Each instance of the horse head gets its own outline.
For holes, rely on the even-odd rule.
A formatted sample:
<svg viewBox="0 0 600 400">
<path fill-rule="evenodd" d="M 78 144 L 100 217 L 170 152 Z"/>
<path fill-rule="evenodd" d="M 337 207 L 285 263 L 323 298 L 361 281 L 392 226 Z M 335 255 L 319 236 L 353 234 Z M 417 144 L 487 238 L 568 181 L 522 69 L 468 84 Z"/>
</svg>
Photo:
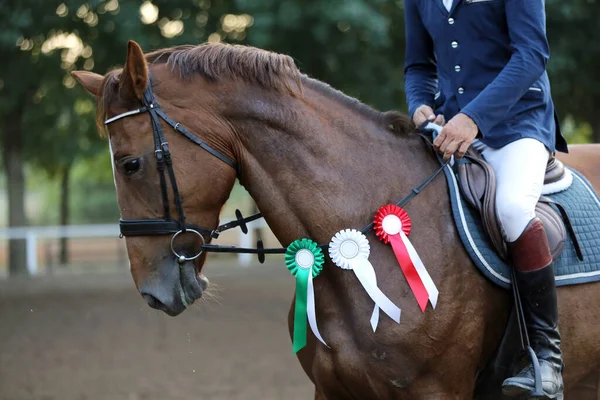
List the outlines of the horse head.
<svg viewBox="0 0 600 400">
<path fill-rule="evenodd" d="M 146 112 L 128 116 L 129 111 L 142 109 L 149 85 L 156 103 L 170 117 L 189 129 L 199 139 L 228 160 L 235 160 L 234 132 L 231 125 L 222 117 L 222 99 L 214 82 L 192 77 L 186 80 L 177 78 L 177 72 L 168 67 L 164 61 L 169 55 L 165 51 L 144 55 L 138 44 L 130 41 L 124 68 L 109 72 L 104 76 L 79 70 L 73 74 L 86 90 L 96 97 L 98 126 L 108 135 L 115 184 L 121 219 L 127 221 L 164 219 L 166 215 L 179 224 L 184 214 L 186 222 L 212 230 L 218 226 L 220 210 L 229 196 L 236 178 L 236 170 L 208 152 L 200 151 L 164 121 L 160 120 L 160 128 L 169 148 L 173 175 L 176 180 L 176 193 L 171 179 L 168 165 L 158 159 L 152 118 Z M 132 276 L 139 291 L 150 306 L 164 311 L 170 315 L 177 315 L 202 295 L 209 283 L 202 273 L 205 255 L 191 259 L 202 251 L 200 246 L 211 241 L 209 235 L 185 231 L 172 240 L 173 235 L 142 235 L 126 236 L 126 243 Z M 105 126 L 105 121 L 116 116 L 118 120 Z M 185 258 L 181 263 L 173 252 Z M 182 208 L 178 208 L 177 197 L 181 199 Z M 191 86 L 189 80 L 197 81 Z M 226 89 L 220 84 L 219 90 Z"/>
</svg>

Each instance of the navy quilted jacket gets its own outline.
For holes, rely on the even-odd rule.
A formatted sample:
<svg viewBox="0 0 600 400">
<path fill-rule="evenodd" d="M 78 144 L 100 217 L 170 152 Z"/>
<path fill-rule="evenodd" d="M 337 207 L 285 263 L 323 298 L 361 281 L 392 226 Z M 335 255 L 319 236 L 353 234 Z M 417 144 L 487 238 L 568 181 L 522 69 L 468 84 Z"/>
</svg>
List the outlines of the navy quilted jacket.
<svg viewBox="0 0 600 400">
<path fill-rule="evenodd" d="M 405 0 L 406 51 L 405 66 L 405 88 L 410 116 L 420 104 L 430 105 L 438 112 L 443 113 L 447 121 L 459 112 L 469 115 L 479 127 L 481 140 L 491 147 L 498 148 L 518 139 L 526 137 L 538 139 L 551 151 L 567 151 L 567 143 L 561 134 L 552 99 L 546 64 L 549 57 L 549 48 L 546 36 L 545 11 L 544 0 L 455 0 L 449 13 L 441 0 Z"/>
</svg>

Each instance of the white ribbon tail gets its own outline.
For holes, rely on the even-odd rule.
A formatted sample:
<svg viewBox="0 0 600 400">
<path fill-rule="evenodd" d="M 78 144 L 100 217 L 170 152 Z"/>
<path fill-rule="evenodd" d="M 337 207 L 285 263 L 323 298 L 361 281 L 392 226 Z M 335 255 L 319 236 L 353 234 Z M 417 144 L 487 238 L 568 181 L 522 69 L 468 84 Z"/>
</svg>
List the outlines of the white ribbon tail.
<svg viewBox="0 0 600 400">
<path fill-rule="evenodd" d="M 407 249 L 409 255 L 417 272 L 427 291 L 432 307 L 435 309 L 438 300 L 439 292 L 437 288 L 425 267 L 417 252 L 406 235 L 401 231 L 400 234 L 401 238 Z"/>
<path fill-rule="evenodd" d="M 353 266 L 353 270 L 362 285 L 376 305 L 384 311 L 390 318 L 399 323 L 401 311 L 377 286 L 371 282 L 369 274 L 369 270 L 373 270 L 374 275 L 374 269 L 368 260 L 363 258 L 355 262 Z"/>
<path fill-rule="evenodd" d="M 363 263 L 357 260 L 350 261 L 353 269 L 359 268 L 363 268 L 363 274 L 372 286 L 377 287 L 377 280 L 375 270 L 366 258 L 365 260 L 367 264 L 363 264 Z M 370 322 L 374 333 L 378 325 L 379 320 L 380 310 L 379 306 L 375 303 Z"/>
<path fill-rule="evenodd" d="M 375 332 L 378 325 L 379 320 L 379 316 L 380 312 L 379 311 L 380 309 L 378 305 L 376 304 L 374 307 L 372 315 L 370 321 L 373 331 L 374 332 Z"/>
<path fill-rule="evenodd" d="M 310 326 L 314 334 L 325 346 L 329 347 L 324 340 L 321 335 L 319 331 L 317 326 L 315 306 L 313 279 L 312 272 L 309 272 L 307 294 L 307 315 Z"/>
</svg>

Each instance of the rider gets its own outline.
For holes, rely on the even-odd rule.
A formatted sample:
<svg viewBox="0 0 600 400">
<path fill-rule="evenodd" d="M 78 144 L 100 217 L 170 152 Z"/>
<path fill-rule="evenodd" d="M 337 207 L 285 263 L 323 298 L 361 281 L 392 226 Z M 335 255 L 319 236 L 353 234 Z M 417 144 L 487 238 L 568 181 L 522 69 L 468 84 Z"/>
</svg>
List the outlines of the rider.
<svg viewBox="0 0 600 400">
<path fill-rule="evenodd" d="M 540 361 L 544 393 L 551 398 L 561 398 L 563 391 L 562 368 L 556 289 L 549 246 L 542 222 L 536 217 L 535 206 L 540 197 L 549 156 L 556 151 L 568 152 L 567 144 L 560 131 L 552 100 L 546 66 L 550 51 L 545 30 L 545 0 L 405 0 L 406 51 L 405 68 L 405 90 L 410 115 L 417 126 L 428 119 L 444 126 L 433 145 L 447 160 L 454 152 L 458 158 L 463 156 L 471 144 L 480 151 L 497 175 L 497 214 L 516 275 L 532 346 Z M 514 377 L 506 379 L 503 384 L 504 395 L 520 396 L 533 390 L 534 381 L 531 364 Z"/>
</svg>

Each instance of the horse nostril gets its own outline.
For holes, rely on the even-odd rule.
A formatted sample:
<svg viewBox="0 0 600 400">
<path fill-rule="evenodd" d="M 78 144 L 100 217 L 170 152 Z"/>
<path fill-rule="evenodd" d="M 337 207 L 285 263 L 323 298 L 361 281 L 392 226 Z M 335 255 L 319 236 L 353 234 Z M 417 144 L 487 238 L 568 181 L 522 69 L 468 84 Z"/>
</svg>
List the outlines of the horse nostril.
<svg viewBox="0 0 600 400">
<path fill-rule="evenodd" d="M 142 296 L 146 301 L 149 306 L 155 309 L 163 310 L 165 308 L 163 304 L 157 299 L 153 296 L 149 294 L 142 294 Z"/>
<path fill-rule="evenodd" d="M 154 296 L 146 293 L 142 293 L 142 297 L 146 300 L 147 304 L 152 308 L 162 311 L 171 316 L 175 316 L 181 313 L 185 308 L 183 305 L 179 310 L 173 307 L 169 307 L 164 303 L 159 300 Z"/>
</svg>

